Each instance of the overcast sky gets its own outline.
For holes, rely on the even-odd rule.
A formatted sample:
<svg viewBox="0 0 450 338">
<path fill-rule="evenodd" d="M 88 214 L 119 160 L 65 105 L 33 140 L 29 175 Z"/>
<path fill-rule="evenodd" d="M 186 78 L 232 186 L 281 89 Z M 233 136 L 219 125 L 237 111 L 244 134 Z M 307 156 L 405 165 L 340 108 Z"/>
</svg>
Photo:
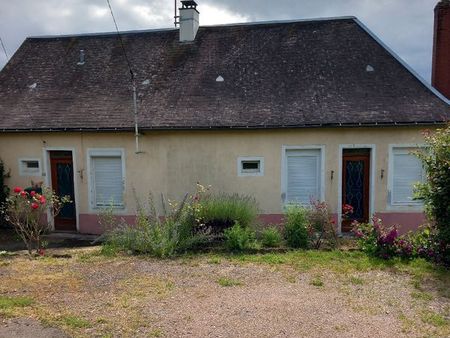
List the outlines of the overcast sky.
<svg viewBox="0 0 450 338">
<path fill-rule="evenodd" d="M 198 0 L 201 25 L 253 21 L 299 19 L 351 15 L 356 16 L 429 82 L 431 71 L 431 60 L 433 25 L 433 9 L 438 0 L 260 0 Z M 0 36 L 4 41 L 9 57 L 13 54 L 27 36 L 39 35 L 113 31 L 114 26 L 105 0 L 0 0 Z M 120 29 L 125 30 L 173 27 L 174 0 L 110 0 Z M 5 65 L 6 58 L 2 50 L 0 50 L 0 69 Z"/>
</svg>

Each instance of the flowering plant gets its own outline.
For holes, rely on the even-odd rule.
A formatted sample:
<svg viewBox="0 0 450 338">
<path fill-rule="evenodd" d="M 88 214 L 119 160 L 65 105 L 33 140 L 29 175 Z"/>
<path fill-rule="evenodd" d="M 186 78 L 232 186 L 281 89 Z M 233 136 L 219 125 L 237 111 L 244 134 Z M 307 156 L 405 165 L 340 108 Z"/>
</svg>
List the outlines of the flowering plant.
<svg viewBox="0 0 450 338">
<path fill-rule="evenodd" d="M 437 242 L 434 228 L 430 226 L 426 226 L 416 231 L 400 236 L 398 230 L 397 226 L 387 226 L 382 223 L 381 219 L 374 217 L 371 224 L 353 222 L 353 232 L 358 240 L 360 249 L 367 253 L 386 259 L 396 256 L 403 258 L 407 258 L 420 257 L 428 259 L 435 260 L 438 251 L 438 240 Z"/>
<path fill-rule="evenodd" d="M 353 227 L 352 231 L 358 239 L 358 243 L 361 249 L 366 252 L 386 259 L 390 258 L 395 255 L 396 249 L 395 245 L 398 235 L 398 231 L 397 226 L 387 226 L 383 224 L 381 219 L 373 217 L 372 224 L 364 223 L 360 223 L 356 221 L 352 222 Z"/>
<path fill-rule="evenodd" d="M 338 245 L 336 233 L 336 223 L 333 219 L 329 210 L 327 203 L 323 201 L 315 200 L 311 199 L 310 202 L 311 208 L 308 209 L 308 232 L 309 236 L 310 244 L 313 248 L 318 249 L 323 245 L 325 241 L 330 245 L 334 247 Z"/>
<path fill-rule="evenodd" d="M 50 220 L 54 218 L 60 211 L 63 205 L 70 202 L 69 196 L 65 196 L 61 198 L 55 195 L 50 188 L 43 188 L 42 193 L 38 193 L 34 190 L 24 189 L 20 187 L 15 187 L 12 194 L 7 198 L 6 207 L 6 218 L 12 225 L 19 236 L 26 244 L 29 254 L 35 249 L 37 253 L 42 252 L 42 247 L 41 236 L 51 229 L 51 225 Z M 51 218 L 49 219 L 45 216 L 49 210 Z"/>
<path fill-rule="evenodd" d="M 353 206 L 349 204 L 344 204 L 342 207 L 342 217 L 347 218 L 345 217 L 349 217 L 352 213 L 353 215 L 354 210 Z"/>
</svg>

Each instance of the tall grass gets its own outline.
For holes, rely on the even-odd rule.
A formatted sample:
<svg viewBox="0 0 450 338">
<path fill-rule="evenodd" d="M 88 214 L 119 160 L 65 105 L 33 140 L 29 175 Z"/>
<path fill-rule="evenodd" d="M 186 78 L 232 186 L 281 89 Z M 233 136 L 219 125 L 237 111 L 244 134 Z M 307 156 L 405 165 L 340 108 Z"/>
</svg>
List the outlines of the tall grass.
<svg viewBox="0 0 450 338">
<path fill-rule="evenodd" d="M 111 250 L 122 250 L 129 251 L 140 254 L 147 254 L 158 257 L 170 257 L 180 252 L 187 250 L 202 241 L 201 235 L 193 235 L 192 223 L 187 220 L 188 210 L 186 203 L 187 195 L 180 205 L 172 204 L 171 209 L 162 219 L 158 217 L 152 196 L 150 195 L 147 206 L 143 206 L 137 199 L 137 216 L 135 225 L 123 224 L 108 231 L 106 238 L 106 244 L 105 251 L 110 252 Z"/>
</svg>

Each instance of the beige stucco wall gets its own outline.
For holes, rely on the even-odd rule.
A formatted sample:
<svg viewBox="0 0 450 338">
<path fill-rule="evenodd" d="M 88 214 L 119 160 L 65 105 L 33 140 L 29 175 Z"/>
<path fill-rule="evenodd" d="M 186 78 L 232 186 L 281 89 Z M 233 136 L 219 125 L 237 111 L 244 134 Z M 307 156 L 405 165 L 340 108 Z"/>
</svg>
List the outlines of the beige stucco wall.
<svg viewBox="0 0 450 338">
<path fill-rule="evenodd" d="M 90 209 L 88 202 L 87 153 L 88 148 L 123 148 L 125 152 L 126 164 L 125 214 L 133 214 L 135 206 L 132 190 L 133 186 L 143 198 L 151 190 L 157 197 L 162 192 L 170 198 L 181 198 L 185 192 L 192 192 L 195 188 L 195 183 L 211 184 L 214 191 L 235 192 L 256 196 L 263 214 L 271 214 L 282 213 L 281 194 L 281 178 L 282 146 L 325 145 L 325 198 L 335 213 L 338 208 L 338 196 L 339 144 L 376 144 L 376 165 L 374 200 L 375 211 L 382 212 L 387 209 L 388 155 L 389 144 L 422 144 L 421 128 L 400 127 L 395 128 L 304 129 L 285 130 L 235 131 L 193 131 L 147 132 L 140 139 L 141 154 L 135 154 L 135 139 L 132 133 L 54 133 L 0 134 L 0 157 L 11 170 L 11 177 L 6 181 L 9 186 L 21 185 L 30 186 L 30 180 L 45 180 L 45 177 L 19 177 L 18 158 L 39 157 L 44 165 L 44 174 L 48 175 L 44 157 L 45 149 L 62 148 L 75 148 L 76 181 L 78 197 L 77 208 L 79 213 L 97 213 Z M 237 158 L 241 156 L 264 156 L 265 172 L 263 177 L 237 177 Z M 385 171 L 384 179 L 380 177 L 381 169 Z M 329 178 L 334 170 L 334 179 Z"/>
</svg>

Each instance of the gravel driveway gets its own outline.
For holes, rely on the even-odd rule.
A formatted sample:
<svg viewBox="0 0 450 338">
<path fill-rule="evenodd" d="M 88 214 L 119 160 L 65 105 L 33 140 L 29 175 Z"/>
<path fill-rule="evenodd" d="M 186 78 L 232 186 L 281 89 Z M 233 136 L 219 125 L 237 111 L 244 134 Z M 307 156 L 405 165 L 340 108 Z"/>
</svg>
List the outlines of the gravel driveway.
<svg viewBox="0 0 450 338">
<path fill-rule="evenodd" d="M 45 259 L 33 261 L 18 257 L 0 267 L 0 295 L 31 297 L 36 302 L 31 306 L 22 308 L 12 314 L 43 321 L 42 330 L 49 330 L 44 326 L 56 326 L 73 336 L 90 336 L 119 337 L 123 336 L 164 337 L 407 337 L 442 336 L 450 335 L 449 318 L 450 300 L 439 282 L 426 278 L 421 280 L 421 286 L 414 284 L 416 276 L 393 269 L 371 269 L 367 271 L 352 270 L 338 273 L 322 267 L 312 268 L 305 271 L 289 264 L 260 264 L 206 255 L 174 260 L 143 259 L 131 257 L 109 258 L 78 252 L 69 259 Z M 0 330 L 0 336 L 26 337 L 26 331 L 20 334 L 20 321 L 13 324 L 7 318 Z M 32 321 L 33 332 L 40 333 L 38 322 Z M 53 331 L 46 336 L 55 337 L 63 331 Z"/>
</svg>

